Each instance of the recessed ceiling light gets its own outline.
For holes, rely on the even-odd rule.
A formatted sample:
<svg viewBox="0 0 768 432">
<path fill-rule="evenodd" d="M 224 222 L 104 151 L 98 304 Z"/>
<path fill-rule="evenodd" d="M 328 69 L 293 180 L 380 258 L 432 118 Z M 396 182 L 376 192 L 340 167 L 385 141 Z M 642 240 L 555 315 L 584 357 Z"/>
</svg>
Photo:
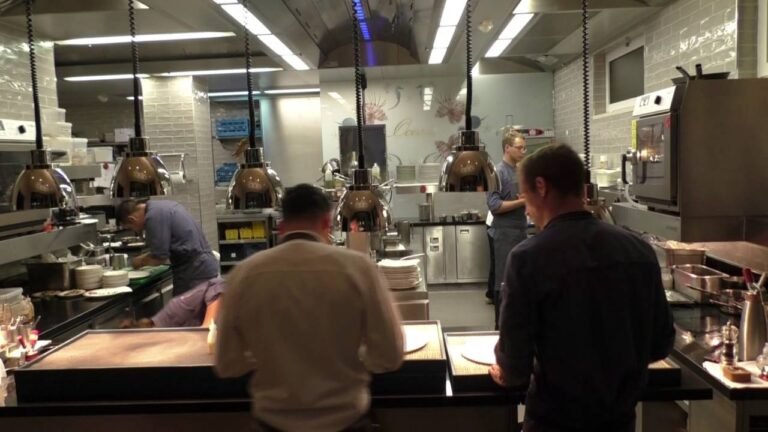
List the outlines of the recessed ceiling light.
<svg viewBox="0 0 768 432">
<path fill-rule="evenodd" d="M 447 52 L 447 48 L 433 48 L 430 55 L 428 62 L 430 64 L 441 64 Z"/>
<path fill-rule="evenodd" d="M 265 90 L 264 93 L 267 94 L 290 94 L 313 93 L 319 93 L 321 89 L 317 88 L 300 88 L 296 89 L 283 89 Z"/>
<path fill-rule="evenodd" d="M 440 26 L 456 26 L 459 20 L 463 14 L 466 7 L 467 0 L 446 0 L 441 17 Z"/>
<path fill-rule="evenodd" d="M 518 14 L 514 15 L 492 46 L 489 49 L 486 53 L 485 57 L 497 57 L 503 54 L 511 43 L 520 33 L 533 18 L 535 14 L 526 13 L 524 14 Z"/>
<path fill-rule="evenodd" d="M 212 75 L 235 74 L 244 74 L 246 71 L 244 67 L 240 69 L 230 69 L 208 70 L 184 71 L 167 72 L 159 75 L 164 76 L 169 76 L 173 77 L 178 76 L 189 76 Z M 275 71 L 282 71 L 284 68 L 274 67 L 264 67 L 260 68 L 250 68 L 251 73 L 259 73 Z"/>
<path fill-rule="evenodd" d="M 434 40 L 433 48 L 448 48 L 453 37 L 456 27 L 454 26 L 448 26 L 444 27 L 439 27 Z"/>
<path fill-rule="evenodd" d="M 247 9 L 242 4 L 222 4 L 220 7 L 239 23 L 247 28 L 252 33 L 255 35 L 267 35 L 271 33 L 267 27 Z"/>
<path fill-rule="evenodd" d="M 261 35 L 257 37 L 261 42 L 276 54 L 280 56 L 286 56 L 294 54 L 277 36 L 273 35 Z"/>
<path fill-rule="evenodd" d="M 510 38 L 506 40 L 498 40 L 490 47 L 485 56 L 486 57 L 498 57 L 503 54 L 512 41 Z"/>
<path fill-rule="evenodd" d="M 111 80 L 132 79 L 134 75 L 130 74 L 114 74 L 112 75 L 101 75 L 79 76 L 65 77 L 64 80 L 69 81 L 90 81 Z M 146 74 L 138 74 L 137 76 L 140 78 L 146 78 L 150 76 Z"/>
<path fill-rule="evenodd" d="M 152 34 L 136 35 L 136 42 L 178 41 L 183 40 L 206 39 L 236 36 L 234 32 L 188 32 L 186 33 L 170 33 Z M 130 43 L 131 39 L 130 35 L 121 35 L 119 36 L 93 37 L 72 39 L 57 41 L 54 44 L 61 45 L 91 45 L 114 44 Z"/>
<path fill-rule="evenodd" d="M 284 61 L 285 61 L 296 70 L 307 70 L 311 68 L 298 56 L 296 55 L 287 55 L 282 57 Z"/>
</svg>

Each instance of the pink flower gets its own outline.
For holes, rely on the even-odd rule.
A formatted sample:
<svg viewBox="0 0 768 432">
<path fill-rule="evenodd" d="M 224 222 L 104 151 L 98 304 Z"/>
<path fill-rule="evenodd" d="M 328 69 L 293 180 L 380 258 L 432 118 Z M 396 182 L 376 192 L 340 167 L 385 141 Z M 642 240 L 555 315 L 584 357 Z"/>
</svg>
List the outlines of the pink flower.
<svg viewBox="0 0 768 432">
<path fill-rule="evenodd" d="M 462 121 L 465 111 L 465 103 L 461 101 L 456 100 L 446 97 L 442 97 L 439 101 L 439 105 L 435 116 L 439 118 L 448 117 L 450 124 L 456 124 Z"/>
</svg>

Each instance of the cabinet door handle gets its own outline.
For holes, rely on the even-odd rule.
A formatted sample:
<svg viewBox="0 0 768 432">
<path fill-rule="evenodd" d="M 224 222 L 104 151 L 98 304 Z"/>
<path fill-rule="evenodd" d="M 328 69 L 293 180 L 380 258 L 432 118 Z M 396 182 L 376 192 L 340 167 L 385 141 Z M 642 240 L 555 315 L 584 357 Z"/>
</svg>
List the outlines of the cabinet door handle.
<svg viewBox="0 0 768 432">
<path fill-rule="evenodd" d="M 461 229 L 459 230 L 460 234 L 464 234 L 469 235 L 470 231 L 469 229 Z"/>
<path fill-rule="evenodd" d="M 430 252 L 439 252 L 440 249 L 439 246 L 431 246 L 430 248 Z"/>
</svg>

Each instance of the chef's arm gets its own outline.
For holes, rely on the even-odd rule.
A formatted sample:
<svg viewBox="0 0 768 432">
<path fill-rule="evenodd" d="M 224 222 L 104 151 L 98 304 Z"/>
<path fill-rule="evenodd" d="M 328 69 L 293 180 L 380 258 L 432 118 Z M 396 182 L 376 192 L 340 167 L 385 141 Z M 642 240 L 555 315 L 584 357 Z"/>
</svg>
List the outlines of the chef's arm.
<svg viewBox="0 0 768 432">
<path fill-rule="evenodd" d="M 243 376 L 252 370 L 252 365 L 246 357 L 242 331 L 238 323 L 238 315 L 239 311 L 236 273 L 232 279 L 234 289 L 230 289 L 224 298 L 221 310 L 217 320 L 217 338 L 215 352 L 214 370 L 222 378 Z"/>
<path fill-rule="evenodd" d="M 138 256 L 134 258 L 132 262 L 132 266 L 136 269 L 148 266 L 156 266 L 164 264 L 168 262 L 167 258 L 159 258 L 155 257 L 149 252 Z"/>
<path fill-rule="evenodd" d="M 202 325 L 202 327 L 208 328 L 209 325 L 216 320 L 218 313 L 219 313 L 220 305 L 222 301 L 221 297 L 218 298 L 211 303 L 206 306 L 206 311 Z"/>
<path fill-rule="evenodd" d="M 500 191 L 495 191 L 487 194 L 487 206 L 494 216 L 506 213 L 525 206 L 525 200 L 521 198 L 514 200 L 503 200 Z"/>
<path fill-rule="evenodd" d="M 365 258 L 360 258 L 365 260 L 367 281 L 371 284 L 367 287 L 362 287 L 365 301 L 365 349 L 362 355 L 363 362 L 371 372 L 376 373 L 394 370 L 400 367 L 404 356 L 401 320 L 393 301 L 387 284 L 379 273 L 377 268 Z"/>
<path fill-rule="evenodd" d="M 521 275 L 522 258 L 513 252 L 509 256 L 505 267 L 504 284 L 501 294 L 501 302 L 499 324 L 499 339 L 495 349 L 497 363 L 501 367 L 506 385 L 510 387 L 527 387 L 533 369 L 535 308 L 530 295 L 531 285 L 530 281 L 523 281 Z"/>
</svg>

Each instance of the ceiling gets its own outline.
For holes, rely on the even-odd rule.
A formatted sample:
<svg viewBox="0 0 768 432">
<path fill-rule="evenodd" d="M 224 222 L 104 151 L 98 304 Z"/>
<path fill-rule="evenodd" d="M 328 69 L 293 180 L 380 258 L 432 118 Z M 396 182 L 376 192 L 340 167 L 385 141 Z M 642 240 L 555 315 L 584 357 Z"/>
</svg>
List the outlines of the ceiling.
<svg viewBox="0 0 768 432">
<path fill-rule="evenodd" d="M 257 74 L 256 83 L 260 88 L 317 86 L 320 78 L 317 69 L 347 68 L 352 65 L 351 1 L 347 0 L 250 0 L 250 9 L 287 45 L 314 69 L 304 72 L 292 71 L 288 64 L 253 38 L 252 49 L 255 66 L 283 67 L 286 71 Z M 490 47 L 515 11 L 535 13 L 535 17 L 499 59 L 483 59 L 480 72 L 502 73 L 552 70 L 577 57 L 581 50 L 581 0 L 471 0 L 473 9 L 473 44 L 476 60 Z M 234 32 L 236 36 L 204 40 L 144 43 L 139 44 L 142 71 L 157 73 L 182 70 L 243 68 L 243 36 L 238 24 L 211 0 L 140 0 L 136 14 L 139 34 L 213 31 Z M 364 45 L 362 61 L 370 67 L 422 65 L 413 70 L 433 68 L 441 73 L 463 74 L 465 60 L 463 23 L 457 30 L 442 66 L 426 66 L 445 0 L 363 0 L 373 42 Z M 56 40 L 128 34 L 127 0 L 36 0 L 34 25 L 41 38 Z M 590 27 L 592 48 L 604 46 L 675 0 L 590 0 Z M 88 46 L 55 46 L 55 57 L 58 77 L 129 72 L 130 47 L 126 44 Z M 130 93 L 129 81 L 67 82 L 59 79 L 59 95 L 63 105 L 89 99 L 84 93 L 108 95 L 117 99 Z M 0 24 L 24 28 L 23 1 L 0 0 Z M 208 76 L 210 91 L 243 90 L 244 75 Z"/>
</svg>

